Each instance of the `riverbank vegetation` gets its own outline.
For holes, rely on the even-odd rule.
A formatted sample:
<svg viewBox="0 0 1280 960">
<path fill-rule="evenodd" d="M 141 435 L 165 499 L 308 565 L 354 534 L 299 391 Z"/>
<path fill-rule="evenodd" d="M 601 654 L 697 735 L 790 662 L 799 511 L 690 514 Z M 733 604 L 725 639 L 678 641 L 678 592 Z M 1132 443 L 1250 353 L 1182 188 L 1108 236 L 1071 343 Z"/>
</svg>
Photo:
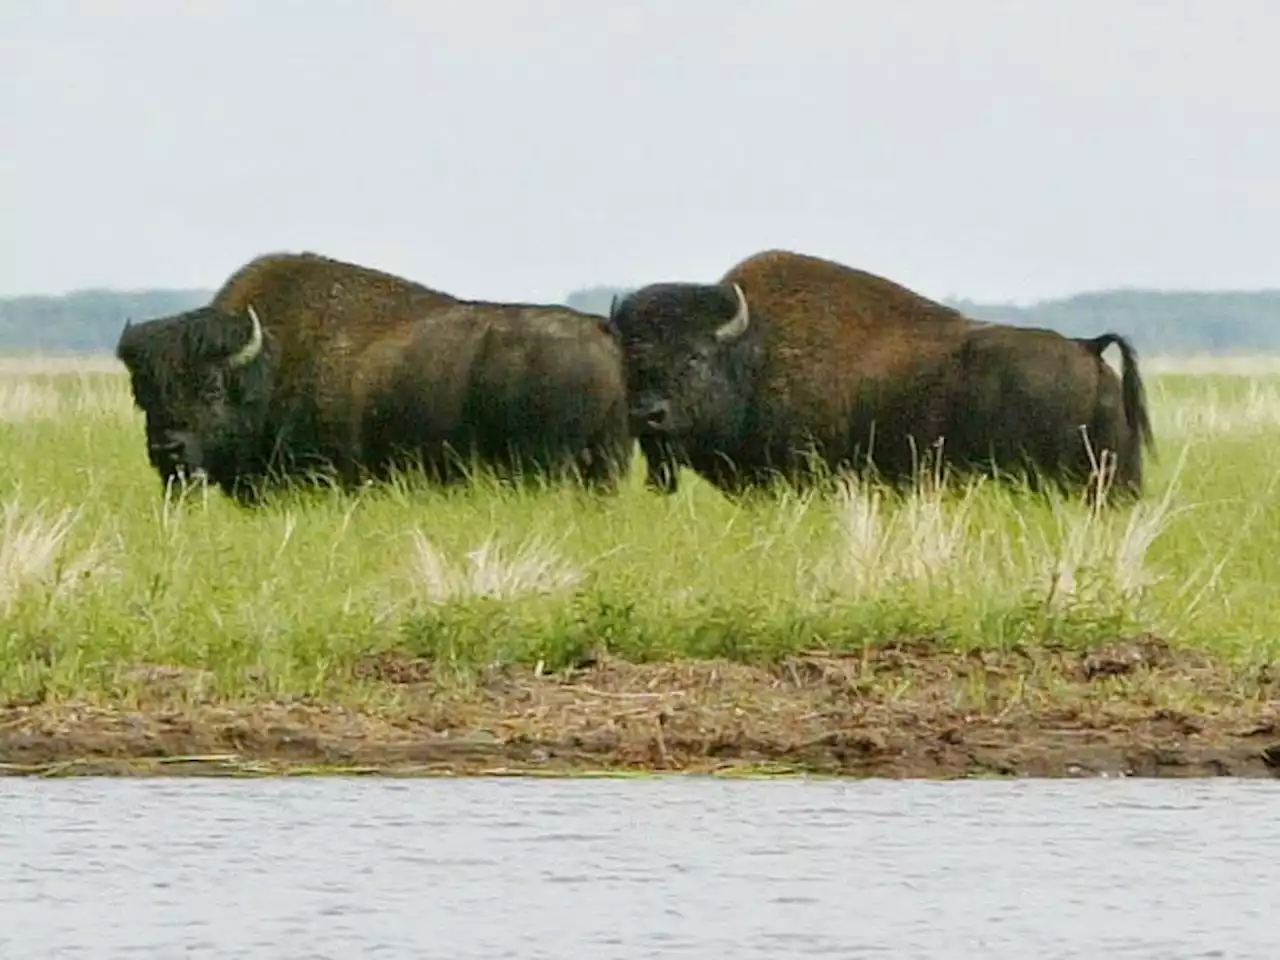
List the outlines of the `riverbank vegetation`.
<svg viewBox="0 0 1280 960">
<path fill-rule="evenodd" d="M 771 716 L 789 742 L 811 744 L 881 725 L 884 751 L 927 700 L 938 713 L 935 740 L 961 717 L 1074 716 L 1210 716 L 1255 729 L 1278 696 L 1268 673 L 1280 650 L 1280 593 L 1273 585 L 1280 542 L 1280 374 L 1180 373 L 1156 362 L 1147 382 L 1160 449 L 1143 502 L 1130 509 L 1093 511 L 1082 501 L 1036 499 L 988 484 L 943 489 L 926 479 L 912 496 L 852 485 L 834 499 L 786 495 L 733 504 L 687 473 L 671 499 L 644 491 L 640 466 L 617 498 L 598 499 L 566 489 L 516 492 L 487 483 L 442 493 L 408 481 L 348 496 L 325 492 L 284 496 L 257 511 L 240 509 L 216 492 L 167 503 L 149 466 L 125 378 L 102 364 L 56 372 L 26 360 L 5 365 L 0 382 L 0 702 L 35 754 L 8 743 L 7 753 L 33 763 L 73 751 L 75 717 L 109 717 L 112 730 L 147 730 L 146 751 L 217 750 L 231 734 L 165 734 L 156 717 L 214 711 L 231 730 L 236 709 L 279 728 L 289 710 L 309 712 L 296 731 L 357 722 L 363 746 L 451 731 L 529 745 L 572 734 L 579 746 L 642 715 L 643 751 L 680 754 L 681 724 L 710 738 L 731 728 L 765 759 Z M 118 739 L 98 752 L 121 756 L 144 749 Z M 716 756 L 707 740 L 688 755 Z"/>
</svg>

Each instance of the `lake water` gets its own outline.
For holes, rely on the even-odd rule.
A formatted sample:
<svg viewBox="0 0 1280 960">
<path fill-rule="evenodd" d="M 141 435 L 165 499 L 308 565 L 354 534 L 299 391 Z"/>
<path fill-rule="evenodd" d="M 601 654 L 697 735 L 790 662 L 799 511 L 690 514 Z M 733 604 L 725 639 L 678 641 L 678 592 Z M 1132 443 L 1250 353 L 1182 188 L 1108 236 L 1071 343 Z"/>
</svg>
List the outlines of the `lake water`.
<svg viewBox="0 0 1280 960">
<path fill-rule="evenodd" d="M 606 960 L 610 958 L 1059 958 L 1274 958 L 1280 955 L 1280 783 L 1251 781 L 755 782 L 673 778 L 664 780 L 0 780 L 0 956 L 18 958 L 385 958 Z"/>
</svg>

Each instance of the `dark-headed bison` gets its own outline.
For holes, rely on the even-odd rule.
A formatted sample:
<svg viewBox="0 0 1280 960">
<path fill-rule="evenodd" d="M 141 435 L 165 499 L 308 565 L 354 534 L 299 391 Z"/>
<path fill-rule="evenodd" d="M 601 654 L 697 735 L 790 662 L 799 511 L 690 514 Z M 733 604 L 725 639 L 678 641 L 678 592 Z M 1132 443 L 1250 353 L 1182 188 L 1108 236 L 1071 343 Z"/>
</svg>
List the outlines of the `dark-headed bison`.
<svg viewBox="0 0 1280 960">
<path fill-rule="evenodd" d="M 254 501 L 266 482 L 325 473 L 346 485 L 388 476 L 394 468 L 419 465 L 440 482 L 459 478 L 472 458 L 502 474 L 570 472 L 592 485 L 611 490 L 627 468 L 631 450 L 620 348 L 601 320 L 565 307 L 465 301 L 392 275 L 313 254 L 278 254 L 258 257 L 233 274 L 206 307 L 125 327 L 116 351 L 130 374 L 135 403 L 145 414 L 148 457 L 164 481 L 198 472 L 244 503 Z"/>
<path fill-rule="evenodd" d="M 815 464 L 825 472 L 864 471 L 869 465 L 887 483 L 910 482 L 932 450 L 950 467 L 1024 477 L 1034 486 L 1046 479 L 1065 489 L 1080 489 L 1110 450 L 1111 493 L 1142 494 L 1142 446 L 1153 447 L 1145 394 L 1133 350 L 1124 338 L 1112 332 L 1093 339 L 1071 339 L 1051 331 L 982 323 L 883 278 L 816 257 L 770 250 L 737 263 L 717 284 L 655 283 L 616 300 L 609 316 L 626 356 L 632 427 L 650 461 L 649 483 L 669 492 L 675 490 L 675 463 L 684 463 L 726 492 L 737 492 L 780 476 L 802 485 L 814 479 Z M 1121 349 L 1124 375 L 1119 378 L 1100 356 L 1111 343 Z"/>
</svg>

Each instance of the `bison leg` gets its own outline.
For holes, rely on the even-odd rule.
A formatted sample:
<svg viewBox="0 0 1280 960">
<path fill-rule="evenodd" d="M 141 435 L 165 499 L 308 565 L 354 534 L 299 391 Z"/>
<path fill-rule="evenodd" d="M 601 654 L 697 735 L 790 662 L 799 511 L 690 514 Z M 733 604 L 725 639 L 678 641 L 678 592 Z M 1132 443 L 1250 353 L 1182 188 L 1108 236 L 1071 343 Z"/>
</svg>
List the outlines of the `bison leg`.
<svg viewBox="0 0 1280 960">
<path fill-rule="evenodd" d="M 641 450 L 646 462 L 646 488 L 665 495 L 676 494 L 678 487 L 678 461 L 669 446 L 659 439 L 644 437 L 639 440 Z"/>
<path fill-rule="evenodd" d="M 612 494 L 617 492 L 618 486 L 625 467 L 625 461 L 614 446 L 605 444 L 586 447 L 575 457 L 566 477 L 571 482 L 579 483 L 586 489 L 597 494 Z"/>
</svg>

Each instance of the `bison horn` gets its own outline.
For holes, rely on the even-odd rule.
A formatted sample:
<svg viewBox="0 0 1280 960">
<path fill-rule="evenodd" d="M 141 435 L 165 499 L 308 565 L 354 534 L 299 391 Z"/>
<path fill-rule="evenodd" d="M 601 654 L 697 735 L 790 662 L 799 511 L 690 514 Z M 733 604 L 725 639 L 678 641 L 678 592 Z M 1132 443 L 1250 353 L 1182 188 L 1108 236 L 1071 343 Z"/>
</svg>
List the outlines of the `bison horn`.
<svg viewBox="0 0 1280 960">
<path fill-rule="evenodd" d="M 252 322 L 252 333 L 249 342 L 229 359 L 228 365 L 233 368 L 241 367 L 253 361 L 261 352 L 263 345 L 263 329 L 259 318 L 253 307 L 250 304 L 247 308 L 248 315 Z"/>
<path fill-rule="evenodd" d="M 722 341 L 734 340 L 742 336 L 748 329 L 750 316 L 748 305 L 745 294 L 740 286 L 734 282 L 732 286 L 738 300 L 738 308 L 733 318 L 715 331 L 716 339 Z"/>
</svg>

